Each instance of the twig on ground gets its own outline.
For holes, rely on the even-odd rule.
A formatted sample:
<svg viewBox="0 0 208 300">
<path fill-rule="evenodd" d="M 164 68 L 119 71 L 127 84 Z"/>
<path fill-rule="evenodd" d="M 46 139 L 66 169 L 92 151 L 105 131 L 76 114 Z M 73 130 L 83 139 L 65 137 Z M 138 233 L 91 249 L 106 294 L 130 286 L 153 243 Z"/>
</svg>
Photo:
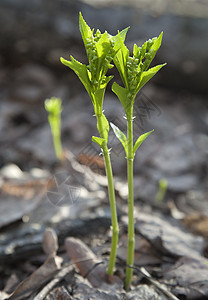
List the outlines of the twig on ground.
<svg viewBox="0 0 208 300">
<path fill-rule="evenodd" d="M 56 285 L 69 273 L 72 269 L 73 264 L 71 263 L 69 264 L 63 268 L 61 270 L 56 276 L 56 277 L 47 284 L 34 298 L 34 300 L 41 300 L 45 299 L 45 298 Z"/>
<path fill-rule="evenodd" d="M 134 269 L 140 273 L 147 279 L 157 288 L 164 294 L 170 298 L 168 299 L 175 300 L 181 300 L 178 298 L 165 288 L 157 281 L 151 277 L 151 276 L 145 268 L 143 267 L 139 268 L 139 267 L 128 266 L 133 269 Z"/>
<path fill-rule="evenodd" d="M 43 300 L 56 285 L 71 271 L 72 271 L 72 266 L 79 262 L 85 262 L 92 259 L 88 259 L 84 258 L 73 262 L 69 262 L 65 267 L 63 267 L 53 280 L 52 280 L 35 296 L 34 300 Z M 97 265 L 96 263 L 96 266 L 93 266 L 93 270 Z M 103 261 L 99 262 L 102 263 L 102 262 Z M 90 271 L 92 271 L 91 269 Z"/>
</svg>

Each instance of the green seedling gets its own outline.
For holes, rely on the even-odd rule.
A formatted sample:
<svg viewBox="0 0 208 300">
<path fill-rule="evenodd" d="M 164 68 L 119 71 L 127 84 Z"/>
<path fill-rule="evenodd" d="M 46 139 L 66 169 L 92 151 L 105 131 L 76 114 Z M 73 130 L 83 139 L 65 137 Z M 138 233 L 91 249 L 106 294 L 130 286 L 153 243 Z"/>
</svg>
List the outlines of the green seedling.
<svg viewBox="0 0 208 300">
<path fill-rule="evenodd" d="M 95 31 L 88 26 L 80 13 L 79 18 L 79 27 L 86 51 L 89 63 L 88 66 L 79 62 L 71 56 L 69 61 L 61 57 L 61 62 L 75 72 L 86 89 L 92 101 L 97 122 L 97 128 L 100 136 L 98 137 L 93 136 L 92 141 L 99 145 L 102 151 L 104 157 L 106 173 L 108 181 L 108 188 L 112 222 L 112 235 L 111 250 L 107 272 L 110 276 L 113 274 L 116 258 L 118 238 L 119 231 L 116 207 L 115 195 L 112 170 L 108 146 L 107 147 L 109 128 L 109 124 L 103 112 L 103 101 L 105 92 L 107 85 L 113 76 L 106 76 L 107 71 L 113 67 L 111 63 L 119 48 L 120 40 L 124 41 L 128 29 L 123 30 L 118 36 L 110 36 L 107 32 L 101 33 L 100 30 Z"/>
<path fill-rule="evenodd" d="M 62 106 L 62 102 L 60 98 L 53 97 L 49 99 L 46 99 L 45 102 L 45 108 L 48 113 L 48 119 L 50 126 L 52 134 L 55 152 L 58 159 L 61 159 L 63 151 L 62 152 L 61 135 L 61 118 Z"/>
<path fill-rule="evenodd" d="M 115 49 L 117 52 L 113 60 L 118 70 L 124 85 L 124 88 L 114 82 L 112 88 L 113 92 L 117 95 L 125 111 L 127 122 L 127 136 L 117 127 L 112 124 L 112 128 L 115 134 L 122 144 L 126 153 L 127 165 L 128 189 L 128 235 L 127 266 L 126 275 L 125 288 L 128 288 L 132 278 L 133 270 L 131 267 L 134 263 L 134 247 L 135 243 L 134 224 L 134 201 L 133 178 L 133 164 L 135 153 L 144 140 L 153 132 L 153 130 L 141 135 L 133 145 L 133 107 L 136 96 L 142 87 L 166 64 L 158 65 L 149 69 L 150 64 L 155 56 L 161 44 L 163 32 L 156 38 L 150 39 L 147 41 L 139 48 L 135 43 L 133 50 L 133 57 L 130 56 L 128 48 L 126 47 L 122 38 L 119 33 L 119 41 L 116 45 Z"/>
<path fill-rule="evenodd" d="M 158 191 L 155 197 L 155 201 L 158 203 L 164 202 L 162 201 L 164 200 L 167 190 L 168 184 L 167 180 L 163 178 L 164 179 L 160 179 L 158 185 Z"/>
</svg>

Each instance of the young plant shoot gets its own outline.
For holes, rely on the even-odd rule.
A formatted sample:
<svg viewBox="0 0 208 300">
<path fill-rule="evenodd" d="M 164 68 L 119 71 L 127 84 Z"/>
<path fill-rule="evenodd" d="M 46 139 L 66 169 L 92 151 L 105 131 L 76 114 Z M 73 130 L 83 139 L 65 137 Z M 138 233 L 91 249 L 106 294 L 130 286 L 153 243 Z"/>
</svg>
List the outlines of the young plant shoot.
<svg viewBox="0 0 208 300">
<path fill-rule="evenodd" d="M 114 37 L 110 35 L 106 32 L 102 33 L 98 30 L 96 32 L 88 26 L 80 13 L 79 18 L 79 27 L 86 51 L 89 63 L 88 65 L 83 64 L 74 59 L 72 56 L 70 62 L 61 57 L 61 62 L 73 70 L 85 87 L 92 101 L 97 122 L 97 128 L 100 136 L 98 137 L 93 136 L 92 141 L 99 145 L 102 151 L 104 157 L 106 173 L 108 181 L 108 188 L 112 222 L 112 237 L 111 250 L 107 272 L 110 276 L 113 274 L 116 257 L 119 230 L 118 226 L 116 206 L 112 170 L 110 159 L 109 150 L 107 146 L 109 129 L 109 124 L 103 112 L 103 99 L 107 85 L 113 76 L 106 76 L 107 71 L 113 67 L 111 63 L 116 52 L 114 48 L 120 44 L 120 40 L 124 41 L 126 33 L 128 29 L 123 30 L 120 34 Z"/>
<path fill-rule="evenodd" d="M 119 43 L 116 44 L 116 54 L 113 60 L 119 72 L 123 82 L 124 87 L 119 86 L 116 82 L 113 83 L 112 89 L 119 99 L 125 111 L 127 122 L 127 136 L 117 127 L 113 124 L 111 124 L 113 131 L 122 144 L 125 150 L 127 162 L 128 192 L 128 240 L 127 263 L 125 287 L 127 289 L 131 281 L 133 270 L 131 267 L 134 263 L 134 247 L 135 243 L 134 228 L 134 202 L 133 179 L 133 166 L 134 156 L 137 150 L 144 140 L 150 135 L 153 130 L 141 135 L 133 145 L 133 107 L 136 96 L 140 89 L 166 64 L 158 65 L 150 69 L 149 66 L 156 54 L 161 44 L 163 32 L 159 36 L 159 37 L 148 40 L 139 48 L 135 43 L 133 50 L 133 57 L 129 56 L 129 51 L 125 45 L 123 40 L 119 35 Z"/>
<path fill-rule="evenodd" d="M 53 139 L 54 147 L 57 159 L 61 160 L 63 151 L 62 152 L 61 135 L 61 120 L 62 104 L 62 100 L 59 98 L 53 97 L 49 99 L 46 99 L 45 102 L 45 108 L 48 113 L 48 119 L 51 129 Z"/>
<path fill-rule="evenodd" d="M 158 191 L 155 197 L 155 201 L 158 203 L 162 203 L 165 197 L 167 191 L 168 185 L 168 181 L 164 178 L 163 178 L 159 180 L 158 185 Z"/>
</svg>

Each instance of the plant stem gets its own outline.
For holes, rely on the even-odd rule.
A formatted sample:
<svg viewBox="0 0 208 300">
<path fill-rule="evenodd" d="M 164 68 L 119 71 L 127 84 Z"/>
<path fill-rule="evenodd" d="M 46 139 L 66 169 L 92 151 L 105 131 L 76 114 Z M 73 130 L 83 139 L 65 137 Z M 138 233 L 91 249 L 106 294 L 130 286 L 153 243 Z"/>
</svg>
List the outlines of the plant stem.
<svg viewBox="0 0 208 300">
<path fill-rule="evenodd" d="M 103 155 L 104 157 L 106 174 L 108 182 L 108 190 L 111 213 L 112 231 L 112 233 L 111 250 L 108 267 L 107 272 L 109 275 L 113 275 L 116 258 L 119 230 L 118 224 L 117 213 L 115 195 L 114 185 L 113 180 L 113 176 L 110 158 L 109 152 L 106 141 L 105 140 L 103 147 Z M 100 130 L 99 133 L 100 133 L 100 137 L 105 139 L 104 134 L 104 130 L 101 115 L 102 117 L 102 113 L 98 115 L 96 115 Z"/>
<path fill-rule="evenodd" d="M 60 130 L 59 132 L 55 132 L 53 135 L 53 139 L 55 151 L 56 155 L 58 159 L 61 159 L 62 151 L 62 147 L 60 135 Z"/>
<path fill-rule="evenodd" d="M 133 105 L 132 107 L 128 117 L 127 115 L 127 139 L 128 143 L 127 160 L 127 165 L 128 187 L 128 242 L 127 261 L 127 265 L 132 266 L 133 266 L 134 262 L 134 248 L 135 244 L 134 227 L 134 200 L 133 179 L 133 162 L 134 158 L 133 147 Z M 126 274 L 125 289 L 128 289 L 129 285 L 130 284 L 133 272 L 133 269 L 127 266 L 126 270 Z"/>
</svg>

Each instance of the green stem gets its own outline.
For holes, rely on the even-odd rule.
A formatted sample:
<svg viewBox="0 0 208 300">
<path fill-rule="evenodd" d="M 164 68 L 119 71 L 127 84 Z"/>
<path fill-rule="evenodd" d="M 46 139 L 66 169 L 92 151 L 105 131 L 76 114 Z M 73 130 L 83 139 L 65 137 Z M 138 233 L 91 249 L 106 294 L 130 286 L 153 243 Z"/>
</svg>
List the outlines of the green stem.
<svg viewBox="0 0 208 300">
<path fill-rule="evenodd" d="M 127 138 L 128 142 L 127 161 L 127 165 L 128 187 L 128 242 L 127 261 L 127 265 L 132 266 L 133 266 L 134 262 L 134 249 L 135 245 L 134 226 L 134 200 L 133 179 L 133 162 L 134 158 L 133 147 L 133 105 L 132 107 L 129 116 L 127 116 Z M 126 270 L 126 274 L 125 289 L 128 289 L 129 285 L 130 284 L 133 272 L 133 269 L 127 266 Z"/>
<path fill-rule="evenodd" d="M 56 156 L 58 159 L 61 159 L 62 151 L 62 146 L 61 141 L 60 132 L 56 132 L 56 134 L 54 131 L 53 136 L 53 141 L 55 150 Z"/>
<path fill-rule="evenodd" d="M 110 158 L 109 151 L 108 149 L 106 139 L 103 146 L 103 153 L 105 164 L 106 174 L 108 182 L 108 189 L 109 199 L 111 211 L 112 231 L 112 234 L 111 249 L 108 267 L 107 272 L 109 275 L 113 275 L 115 263 L 116 261 L 117 248 L 119 231 L 116 206 L 115 193 L 113 181 L 113 176 Z M 105 139 L 104 134 L 104 130 L 101 115 L 102 117 L 102 113 L 98 115 L 96 115 L 99 129 L 100 137 Z"/>
<path fill-rule="evenodd" d="M 61 134 L 61 118 L 60 113 L 54 114 L 53 114 L 49 112 L 48 120 L 51 128 L 51 130 L 53 141 L 55 151 L 57 159 L 59 159 L 60 160 L 62 155 L 63 149 L 62 151 Z"/>
</svg>

